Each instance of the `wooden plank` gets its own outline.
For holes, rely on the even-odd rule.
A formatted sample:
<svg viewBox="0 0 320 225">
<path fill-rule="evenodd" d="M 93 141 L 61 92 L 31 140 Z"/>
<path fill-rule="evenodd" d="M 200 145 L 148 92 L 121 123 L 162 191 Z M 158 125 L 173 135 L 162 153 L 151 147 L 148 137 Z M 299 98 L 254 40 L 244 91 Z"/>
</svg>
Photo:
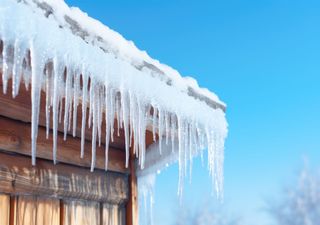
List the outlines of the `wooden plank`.
<svg viewBox="0 0 320 225">
<path fill-rule="evenodd" d="M 10 195 L 0 194 L 0 224 L 3 225 L 9 225 L 10 211 Z"/>
<path fill-rule="evenodd" d="M 31 129 L 30 124 L 13 120 L 0 116 L 0 149 L 25 155 L 31 155 Z M 63 139 L 63 134 L 58 134 L 58 141 L 57 160 L 60 162 L 86 167 L 90 167 L 91 163 L 91 142 L 85 142 L 85 153 L 84 158 L 80 159 L 80 138 L 70 138 L 65 141 Z M 38 131 L 37 152 L 37 157 L 40 158 L 52 160 L 52 138 L 50 135 L 49 139 L 46 139 L 45 129 L 40 126 Z M 116 149 L 110 148 L 109 151 L 109 170 L 124 173 L 128 171 L 125 167 L 125 152 Z M 101 169 L 105 169 L 105 153 L 104 146 L 97 147 L 96 158 L 96 168 Z"/>
<path fill-rule="evenodd" d="M 136 157 L 135 157 L 133 152 L 133 148 L 131 148 L 130 151 L 130 158 L 129 167 L 130 171 L 129 182 L 129 200 L 127 204 L 126 211 L 126 224 L 129 225 L 138 225 L 138 193 L 137 184 L 136 167 L 135 162 L 136 164 Z"/>
<path fill-rule="evenodd" d="M 14 225 L 37 225 L 41 224 L 52 225 L 60 225 L 59 217 L 60 219 L 59 210 L 59 201 L 58 199 L 42 197 L 34 196 L 15 196 L 15 214 Z"/>
<path fill-rule="evenodd" d="M 105 203 L 106 204 L 102 204 L 102 211 L 101 209 L 102 220 L 101 225 L 125 225 L 125 221 L 124 216 L 125 208 L 121 206 L 115 205 L 113 205 Z"/>
<path fill-rule="evenodd" d="M 128 186 L 127 175 L 111 172 L 99 171 L 91 172 L 87 169 L 63 164 L 53 165 L 52 163 L 45 160 L 38 160 L 36 167 L 31 166 L 30 161 L 27 157 L 18 155 L 11 155 L 4 153 L 0 153 L 0 192 L 10 194 L 21 195 L 34 195 L 58 198 L 66 198 L 105 202 L 112 204 L 124 204 L 128 198 Z"/>
<path fill-rule="evenodd" d="M 16 221 L 15 222 L 16 206 L 16 200 L 15 196 L 10 196 L 10 208 L 9 223 L 11 225 L 15 225 Z"/>
<path fill-rule="evenodd" d="M 66 200 L 65 202 L 64 200 L 64 210 L 65 214 L 64 218 L 63 225 L 100 225 L 100 206 L 99 202 L 83 201 Z M 119 224 L 115 224 L 113 225 L 117 225 Z"/>
</svg>

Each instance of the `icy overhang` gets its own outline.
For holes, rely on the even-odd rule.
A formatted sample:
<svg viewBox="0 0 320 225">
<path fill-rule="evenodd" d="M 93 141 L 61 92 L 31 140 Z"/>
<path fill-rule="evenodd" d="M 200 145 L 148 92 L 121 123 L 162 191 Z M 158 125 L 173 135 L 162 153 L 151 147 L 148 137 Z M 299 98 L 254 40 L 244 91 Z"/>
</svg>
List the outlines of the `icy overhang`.
<svg viewBox="0 0 320 225">
<path fill-rule="evenodd" d="M 152 130 L 154 134 L 154 141 L 158 140 L 160 154 L 164 145 L 170 145 L 179 162 L 180 180 L 185 176 L 189 161 L 204 150 L 208 148 L 208 167 L 217 191 L 221 192 L 223 177 L 222 173 L 223 161 L 224 140 L 227 134 L 227 124 L 225 118 L 225 104 L 214 94 L 205 89 L 199 88 L 196 81 L 191 78 L 184 78 L 175 70 L 149 57 L 145 52 L 138 50 L 132 42 L 127 41 L 119 34 L 86 15 L 77 8 L 69 8 L 62 0 L 1 0 L 0 5 L 0 33 L 1 47 L 0 64 L 5 93 L 7 81 L 13 79 L 13 96 L 18 95 L 20 83 L 31 84 L 32 106 L 32 141 L 33 163 L 36 163 L 36 143 L 39 112 L 40 92 L 44 91 L 46 95 L 47 124 L 49 128 L 51 118 L 53 126 L 53 156 L 55 160 L 57 149 L 56 141 L 59 112 L 64 106 L 64 119 L 65 133 L 73 125 L 73 131 L 76 119 L 75 113 L 78 106 L 82 105 L 82 131 L 88 126 L 92 128 L 92 170 L 94 169 L 96 145 L 102 138 L 106 139 L 106 156 L 108 152 L 108 141 L 113 138 L 113 125 L 110 121 L 116 120 L 125 133 L 127 158 L 125 163 L 128 164 L 129 152 L 129 146 L 133 147 L 138 158 L 140 167 L 144 168 L 146 151 L 145 140 L 145 133 L 147 129 Z M 101 136 L 101 123 L 106 120 L 106 138 Z M 89 117 L 86 117 L 87 105 L 89 109 Z M 85 149 L 81 149 L 82 156 Z M 53 115 L 50 119 L 50 110 Z"/>
<path fill-rule="evenodd" d="M 24 3 L 33 9 L 33 11 L 42 14 L 43 17 L 52 18 L 56 21 L 58 26 L 62 29 L 67 29 L 71 33 L 79 37 L 88 44 L 100 49 L 105 53 L 114 55 L 114 57 L 123 59 L 136 69 L 156 78 L 170 86 L 176 88 L 194 98 L 204 102 L 212 108 L 219 108 L 225 111 L 225 104 L 213 93 L 205 89 L 200 88 L 195 80 L 189 77 L 183 78 L 177 71 L 166 65 L 160 63 L 160 62 L 149 57 L 147 53 L 136 48 L 133 42 L 125 40 L 120 34 L 112 30 L 98 21 L 89 17 L 79 9 L 74 7 L 70 8 L 61 0 L 47 0 L 43 1 L 39 0 L 25 0 Z"/>
</svg>

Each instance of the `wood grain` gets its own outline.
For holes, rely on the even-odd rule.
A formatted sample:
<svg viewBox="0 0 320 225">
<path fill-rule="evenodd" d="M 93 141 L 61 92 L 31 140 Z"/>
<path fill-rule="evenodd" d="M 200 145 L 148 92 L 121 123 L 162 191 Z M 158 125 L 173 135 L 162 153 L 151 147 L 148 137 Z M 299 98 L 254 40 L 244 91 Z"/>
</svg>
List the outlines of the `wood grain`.
<svg viewBox="0 0 320 225">
<path fill-rule="evenodd" d="M 3 225 L 9 225 L 10 209 L 10 195 L 0 194 L 0 224 Z"/>
<path fill-rule="evenodd" d="M 18 195 L 34 195 L 48 197 L 86 200 L 93 201 L 105 202 L 118 205 L 127 202 L 128 196 L 128 186 L 127 175 L 125 175 L 118 173 L 99 171 L 91 172 L 86 169 L 78 167 L 62 164 L 54 165 L 50 162 L 43 160 L 38 160 L 36 167 L 31 166 L 29 159 L 27 157 L 18 155 L 11 155 L 4 153 L 0 153 L 0 191 L 3 193 Z"/>
<path fill-rule="evenodd" d="M 130 170 L 129 183 L 129 199 L 126 210 L 126 220 L 127 220 L 126 224 L 129 225 L 138 225 L 138 189 L 137 185 L 136 166 L 136 159 L 133 153 L 133 149 L 131 147 L 130 152 L 130 159 L 129 166 Z"/>
<path fill-rule="evenodd" d="M 31 155 L 31 128 L 29 123 L 25 123 L 13 120 L 0 116 L 0 149 L 25 155 Z M 68 138 L 66 142 L 63 139 L 63 135 L 59 133 L 58 138 L 57 161 L 61 162 L 84 167 L 90 167 L 91 163 L 91 142 L 85 142 L 85 151 L 84 158 L 80 158 L 80 138 Z M 38 131 L 37 150 L 37 158 L 52 160 L 52 143 L 53 141 L 51 136 L 46 140 L 45 128 L 40 127 Z M 108 168 L 109 170 L 123 173 L 127 173 L 128 170 L 125 167 L 125 152 L 115 149 L 109 148 L 109 161 Z M 97 147 L 96 158 L 96 164 L 95 168 L 105 170 L 105 153 L 104 146 L 100 147 Z M 31 158 L 29 162 L 31 165 Z"/>
</svg>

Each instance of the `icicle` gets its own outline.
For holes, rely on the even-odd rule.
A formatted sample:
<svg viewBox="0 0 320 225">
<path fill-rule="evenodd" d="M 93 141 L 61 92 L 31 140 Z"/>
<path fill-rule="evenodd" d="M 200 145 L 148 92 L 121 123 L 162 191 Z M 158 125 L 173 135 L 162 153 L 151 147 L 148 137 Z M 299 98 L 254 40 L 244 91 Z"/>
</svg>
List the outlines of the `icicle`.
<svg viewBox="0 0 320 225">
<path fill-rule="evenodd" d="M 110 138 L 111 128 L 111 123 L 113 123 L 112 113 L 111 104 L 111 89 L 108 87 L 106 87 L 105 93 L 106 91 L 105 106 L 105 114 L 106 134 L 105 152 L 105 169 L 107 172 L 108 168 L 108 154 Z"/>
<path fill-rule="evenodd" d="M 184 158 L 185 154 L 184 143 L 184 134 L 185 130 L 184 123 L 180 117 L 178 117 L 178 131 L 179 149 L 179 154 L 178 158 L 179 166 L 179 178 L 178 191 L 178 195 L 181 196 L 183 191 L 184 181 L 184 177 L 185 177 L 184 173 L 185 169 Z"/>
<path fill-rule="evenodd" d="M 31 64 L 30 59 L 31 61 L 31 57 L 30 54 L 31 56 L 30 50 L 26 50 L 26 54 L 23 60 L 23 75 L 22 73 L 23 77 L 22 76 L 23 80 L 23 81 L 25 85 L 26 90 L 28 91 L 29 89 L 29 85 L 31 78 Z"/>
<path fill-rule="evenodd" d="M 121 109 L 120 105 L 120 101 L 119 94 L 120 93 L 116 92 L 115 99 L 115 106 L 117 124 L 117 135 L 119 138 L 120 134 L 120 122 L 121 124 L 120 119 L 121 121 L 120 116 L 121 114 L 120 107 Z"/>
<path fill-rule="evenodd" d="M 93 83 L 92 79 L 89 78 L 89 87 L 90 85 L 89 94 L 89 114 L 88 123 L 88 127 L 91 128 L 92 117 L 93 105 L 93 90 L 91 89 L 92 85 L 92 81 Z"/>
<path fill-rule="evenodd" d="M 139 112 L 138 111 L 139 124 L 138 129 L 139 139 L 137 139 L 139 144 L 139 158 L 141 169 L 145 168 L 144 167 L 145 157 L 146 144 L 145 141 L 146 137 L 145 132 L 146 134 L 146 105 L 139 99 L 137 99 L 138 104 L 138 108 Z"/>
<path fill-rule="evenodd" d="M 133 147 L 132 142 L 133 144 L 133 127 L 132 129 L 133 123 L 133 117 L 132 115 L 134 114 L 131 101 L 131 94 L 129 94 L 129 98 L 130 104 L 129 106 L 130 110 L 129 120 L 130 134 L 129 146 L 132 147 Z M 134 153 L 135 155 L 135 150 Z"/>
<path fill-rule="evenodd" d="M 165 112 L 165 129 L 166 133 L 165 131 L 166 135 L 166 145 L 168 145 L 169 140 L 170 124 L 170 116 L 168 112 Z"/>
<path fill-rule="evenodd" d="M 60 96 L 59 91 L 61 77 L 63 73 L 63 68 L 60 64 L 57 57 L 56 56 L 53 60 L 54 75 L 53 82 L 53 101 L 52 105 L 53 115 L 52 121 L 53 119 L 53 158 L 54 164 L 56 164 L 57 148 L 57 137 L 58 127 L 59 111 L 58 107 L 59 107 Z M 62 108 L 62 103 L 60 103 L 60 108 Z M 62 114 L 61 112 L 60 115 Z"/>
<path fill-rule="evenodd" d="M 91 97 L 92 103 L 91 102 L 92 108 L 92 154 L 91 169 L 91 173 L 92 171 L 93 173 L 96 162 L 96 146 L 98 119 L 98 100 L 99 102 L 98 95 L 96 86 L 95 81 L 91 80 L 90 92 L 92 93 L 92 99 Z"/>
<path fill-rule="evenodd" d="M 72 134 L 73 132 L 73 137 L 77 136 L 76 135 L 77 121 L 77 111 L 79 102 L 80 90 L 80 75 L 76 73 L 74 73 L 74 87 L 73 106 L 73 129 Z"/>
<path fill-rule="evenodd" d="M 119 92 L 118 101 L 119 105 L 118 109 L 119 117 L 119 124 L 120 129 L 119 129 L 118 130 L 118 136 L 120 136 L 120 130 L 121 129 L 123 129 L 123 105 L 122 98 L 121 94 L 123 93 Z"/>
<path fill-rule="evenodd" d="M 3 92 L 5 95 L 7 92 L 7 88 L 9 77 L 11 70 L 11 66 L 10 57 L 13 57 L 13 48 L 8 42 L 7 44 L 5 40 L 3 40 L 3 57 L 2 74 Z"/>
<path fill-rule="evenodd" d="M 46 116 L 46 136 L 47 140 L 49 138 L 50 124 L 50 112 L 51 104 L 50 100 L 51 96 L 51 90 L 50 88 L 52 83 L 51 82 L 51 75 L 52 71 L 50 71 L 50 69 L 48 65 L 47 66 L 45 70 L 46 74 L 45 72 L 46 82 L 45 80 L 46 104 L 45 108 Z"/>
<path fill-rule="evenodd" d="M 194 133 L 193 129 L 193 125 L 192 124 L 194 123 L 190 123 L 189 126 L 189 135 L 188 139 L 189 143 L 189 183 L 191 184 L 192 178 L 192 174 L 193 158 L 195 153 L 194 152 L 193 137 Z"/>
<path fill-rule="evenodd" d="M 58 104 L 59 119 L 59 125 L 62 121 L 62 117 L 63 103 L 63 97 L 59 95 Z"/>
<path fill-rule="evenodd" d="M 97 124 L 98 134 L 98 138 L 99 148 L 101 145 L 101 133 L 102 119 L 102 115 L 103 111 L 102 113 L 103 102 L 102 97 L 103 99 L 103 88 L 99 86 L 98 87 L 98 102 L 97 106 L 98 110 L 97 114 L 98 126 Z"/>
<path fill-rule="evenodd" d="M 32 151 L 32 165 L 36 165 L 36 147 L 38 131 L 39 114 L 40 108 L 41 85 L 43 75 L 42 73 L 44 65 L 41 60 L 39 55 L 37 53 L 36 49 L 34 48 L 34 44 L 32 40 L 31 45 L 31 60 L 32 74 L 32 78 L 31 83 L 32 81 L 31 96 L 32 108 L 31 125 L 31 129 Z"/>
<path fill-rule="evenodd" d="M 163 135 L 164 121 L 164 114 L 163 110 L 160 110 L 159 108 L 158 114 L 159 112 L 158 128 L 159 144 L 159 149 L 161 155 L 162 153 L 162 139 Z"/>
<path fill-rule="evenodd" d="M 156 107 L 154 105 L 153 107 L 153 140 L 155 143 L 156 139 L 156 133 L 157 119 L 157 115 L 158 111 Z"/>
<path fill-rule="evenodd" d="M 141 165 L 141 159 L 139 150 L 140 130 L 139 131 L 140 125 L 139 108 L 139 101 L 135 95 L 133 93 L 133 102 L 134 100 L 133 107 L 133 111 L 130 113 L 133 113 L 134 120 L 133 129 L 133 134 L 134 150 L 136 157 L 140 160 L 138 160 L 140 167 Z"/>
<path fill-rule="evenodd" d="M 71 97 L 72 81 L 72 75 L 69 70 L 65 72 L 66 74 L 65 91 L 65 96 L 64 101 L 65 99 L 64 114 L 64 140 L 66 140 L 68 131 L 69 124 L 70 108 Z"/>
<path fill-rule="evenodd" d="M 86 122 L 87 107 L 87 103 L 88 85 L 88 78 L 87 74 L 84 70 L 84 66 L 82 66 L 82 76 L 83 80 L 82 97 L 82 117 L 81 134 L 81 158 L 85 157 L 84 156 L 85 134 Z"/>
<path fill-rule="evenodd" d="M 136 153 L 135 150 L 136 150 L 134 146 L 132 144 L 133 140 L 135 140 L 134 137 L 134 130 L 137 117 L 136 119 L 135 115 L 136 115 L 135 109 L 136 109 L 135 105 L 136 103 L 134 95 L 130 92 L 129 93 L 129 104 L 130 112 L 129 116 L 130 126 L 130 147 L 133 147 L 134 151 L 134 155 Z"/>
<path fill-rule="evenodd" d="M 115 109 L 115 98 L 116 92 L 112 87 L 110 90 L 110 109 L 111 115 L 110 113 L 111 119 L 109 123 L 110 123 L 110 130 L 111 140 L 113 143 L 114 139 L 114 126 L 115 112 L 116 114 Z"/>
<path fill-rule="evenodd" d="M 156 174 L 152 173 L 140 177 L 138 178 L 139 196 L 139 212 L 144 216 L 139 216 L 139 224 L 144 224 L 153 225 L 154 223 L 153 214 L 154 198 L 155 188 Z"/>
<path fill-rule="evenodd" d="M 17 38 L 14 45 L 14 56 L 12 74 L 12 95 L 14 99 L 18 94 L 20 85 L 22 73 L 22 65 L 25 52 L 25 50 L 24 49 L 20 47 L 20 43 Z"/>
<path fill-rule="evenodd" d="M 184 150 L 183 152 L 184 168 L 184 176 L 185 178 L 187 174 L 187 170 L 189 155 L 189 123 L 185 122 L 184 129 L 185 127 L 185 131 L 183 132 L 184 138 L 183 137 L 184 141 L 184 148 L 183 146 Z"/>
<path fill-rule="evenodd" d="M 125 136 L 125 141 L 126 159 L 126 169 L 129 165 L 129 120 L 129 107 L 130 103 L 128 103 L 128 99 L 127 92 L 123 91 L 121 93 L 121 98 L 123 117 L 122 115 L 123 121 L 124 130 Z"/>
<path fill-rule="evenodd" d="M 72 113 L 73 111 L 73 104 L 74 88 L 72 88 L 73 80 L 72 82 L 73 78 L 72 71 L 70 71 L 71 77 L 71 85 L 69 89 L 70 89 L 70 94 L 69 92 L 70 96 L 69 99 L 68 118 L 68 124 L 67 122 L 68 127 L 67 131 L 70 132 L 71 130 Z"/>
<path fill-rule="evenodd" d="M 176 121 L 175 116 L 173 113 L 171 116 L 171 136 L 172 152 L 176 151 L 175 150 L 174 148 L 175 148 L 174 142 L 175 143 L 176 127 Z"/>
</svg>

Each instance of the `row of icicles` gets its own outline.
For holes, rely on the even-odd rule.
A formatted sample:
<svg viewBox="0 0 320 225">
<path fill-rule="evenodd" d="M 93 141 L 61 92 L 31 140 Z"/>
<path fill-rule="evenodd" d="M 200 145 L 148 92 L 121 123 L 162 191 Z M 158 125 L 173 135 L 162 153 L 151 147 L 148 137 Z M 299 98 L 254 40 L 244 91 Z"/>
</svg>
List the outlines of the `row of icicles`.
<svg viewBox="0 0 320 225">
<path fill-rule="evenodd" d="M 51 127 L 53 134 L 53 162 L 57 163 L 57 145 L 58 125 L 63 120 L 65 140 L 70 132 L 76 137 L 77 120 L 81 120 L 81 159 L 84 155 L 85 133 L 87 127 L 92 129 L 92 154 L 91 171 L 95 169 L 96 157 L 96 147 L 101 144 L 103 138 L 105 142 L 105 169 L 108 169 L 108 155 L 109 143 L 113 142 L 115 131 L 119 136 L 120 128 L 124 130 L 126 158 L 125 164 L 128 168 L 129 158 L 129 149 L 132 147 L 142 169 L 144 168 L 144 164 L 146 149 L 146 130 L 151 127 L 154 141 L 158 141 L 160 153 L 162 148 L 162 143 L 171 143 L 173 152 L 178 148 L 179 152 L 179 187 L 178 194 L 182 193 L 184 177 L 188 174 L 188 161 L 191 175 L 192 158 L 202 152 L 204 148 L 208 146 L 209 164 L 209 170 L 216 183 L 222 170 L 216 162 L 219 153 L 216 137 L 208 127 L 201 127 L 198 123 L 179 117 L 178 113 L 169 113 L 158 105 L 145 102 L 129 89 L 123 89 L 99 82 L 91 76 L 84 66 L 76 67 L 66 66 L 64 61 L 57 57 L 45 58 L 43 53 L 38 53 L 33 43 L 24 47 L 17 42 L 7 44 L 3 39 L 0 43 L 0 64 L 2 71 L 3 93 L 7 92 L 8 79 L 12 79 L 12 96 L 16 97 L 19 92 L 20 84 L 24 83 L 27 90 L 31 80 L 32 116 L 32 128 L 31 132 L 32 142 L 32 165 L 36 164 L 36 148 L 40 107 L 40 101 L 41 91 L 45 91 L 46 133 L 48 139 Z M 106 124 L 105 137 L 102 137 L 102 123 Z M 80 106 L 82 113 L 81 118 L 77 118 L 77 111 Z M 117 123 L 117 132 L 115 129 L 113 121 Z M 177 139 L 178 146 L 173 145 Z M 165 137 L 165 142 L 161 141 Z"/>
</svg>

